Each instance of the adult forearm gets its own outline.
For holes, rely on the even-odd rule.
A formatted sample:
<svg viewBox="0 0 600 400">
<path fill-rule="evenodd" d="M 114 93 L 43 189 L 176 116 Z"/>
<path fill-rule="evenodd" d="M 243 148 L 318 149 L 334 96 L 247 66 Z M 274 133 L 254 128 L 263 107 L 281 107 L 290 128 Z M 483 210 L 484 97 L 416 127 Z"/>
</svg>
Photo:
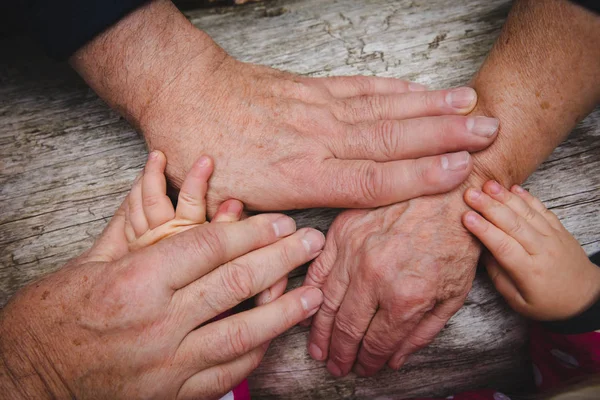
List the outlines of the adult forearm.
<svg viewBox="0 0 600 400">
<path fill-rule="evenodd" d="M 487 149 L 475 155 L 475 171 L 472 181 L 479 183 L 484 180 L 495 179 L 507 186 L 524 181 L 550 154 L 565 138 L 578 122 L 591 112 L 600 99 L 600 16 L 567 1 L 559 0 L 521 0 L 515 2 L 504 27 L 492 50 L 472 82 L 473 87 L 478 91 L 479 101 L 475 113 L 497 117 L 500 121 L 500 130 L 497 140 Z"/>
<path fill-rule="evenodd" d="M 46 369 L 43 364 L 34 361 L 30 351 L 22 346 L 28 335 L 15 332 L 15 329 L 20 325 L 14 325 L 14 321 L 6 315 L 6 310 L 0 313 L 0 399 L 5 395 L 9 395 L 11 399 L 40 399 L 53 398 L 58 394 L 63 392 L 57 390 L 52 379 L 43 378 L 40 370 Z"/>
<path fill-rule="evenodd" d="M 98 95 L 135 125 L 138 125 L 148 106 L 179 74 L 185 73 L 186 66 L 198 59 L 203 59 L 207 75 L 225 58 L 225 52 L 206 34 L 193 26 L 177 8 L 168 0 L 154 0 L 136 10 L 105 31 L 76 52 L 69 60 L 74 69 L 80 74 Z"/>
</svg>

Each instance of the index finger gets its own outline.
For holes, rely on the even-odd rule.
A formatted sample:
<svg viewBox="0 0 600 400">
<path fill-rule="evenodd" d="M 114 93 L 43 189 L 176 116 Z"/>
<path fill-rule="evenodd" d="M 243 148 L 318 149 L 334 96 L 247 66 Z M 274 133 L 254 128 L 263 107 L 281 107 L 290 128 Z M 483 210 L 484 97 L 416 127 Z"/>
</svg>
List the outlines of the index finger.
<svg viewBox="0 0 600 400">
<path fill-rule="evenodd" d="M 210 224 L 202 225 L 163 240 L 155 245 L 144 249 L 143 254 L 148 264 L 158 269 L 158 275 L 166 282 L 173 291 L 188 285 L 223 264 L 250 252 L 268 245 L 296 231 L 295 221 L 290 217 L 280 214 L 260 214 L 239 222 Z"/>
<path fill-rule="evenodd" d="M 323 296 L 320 290 L 312 287 L 301 287 L 285 294 L 277 300 L 267 304 L 206 325 L 189 333 L 179 347 L 178 353 L 187 361 L 183 363 L 196 370 L 227 362 L 242 356 L 262 344 L 276 337 L 302 320 L 314 314 L 322 302 Z"/>
</svg>

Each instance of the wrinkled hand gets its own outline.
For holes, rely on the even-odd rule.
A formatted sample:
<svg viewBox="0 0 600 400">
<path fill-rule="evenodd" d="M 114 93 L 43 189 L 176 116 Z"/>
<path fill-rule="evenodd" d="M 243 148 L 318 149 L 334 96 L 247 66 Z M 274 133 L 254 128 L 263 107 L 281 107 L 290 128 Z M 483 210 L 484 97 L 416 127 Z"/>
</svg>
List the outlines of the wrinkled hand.
<svg viewBox="0 0 600 400">
<path fill-rule="evenodd" d="M 454 188 L 468 176 L 472 166 L 466 152 L 445 156 L 424 157 L 458 150 L 477 151 L 493 142 L 498 120 L 444 114 L 464 114 L 471 110 L 477 99 L 471 88 L 425 92 L 421 86 L 395 79 L 366 77 L 307 78 L 261 66 L 239 62 L 223 53 L 221 63 L 208 74 L 201 60 L 191 62 L 156 98 L 146 109 L 139 123 L 151 149 L 162 150 L 168 158 L 167 174 L 177 187 L 181 184 L 185 173 L 200 154 L 209 154 L 215 161 L 215 172 L 211 180 L 208 198 L 211 215 L 219 202 L 234 197 L 253 210 L 278 210 L 326 206 L 347 208 L 384 205 L 428 194 L 444 192 Z"/>
<path fill-rule="evenodd" d="M 461 307 L 471 287 L 480 251 L 477 243 L 461 225 L 461 215 L 467 208 L 461 200 L 461 193 L 455 191 L 448 195 L 420 198 L 374 210 L 352 210 L 341 213 L 329 229 L 324 251 L 309 268 L 305 284 L 322 288 L 324 296 L 323 305 L 313 318 L 309 341 L 309 352 L 315 360 L 328 360 L 327 367 L 334 376 L 345 376 L 356 362 L 355 373 L 367 376 L 374 374 L 388 362 L 391 368 L 399 369 L 407 356 L 430 343 L 452 315 Z"/>
<path fill-rule="evenodd" d="M 206 323 L 216 316 L 272 285 L 293 269 L 318 255 L 324 243 L 324 236 L 316 230 L 303 229 L 296 232 L 293 220 L 283 215 L 265 214 L 237 222 L 206 224 L 167 238 L 154 245 L 129 253 L 125 236 L 125 206 L 122 207 L 92 250 L 72 261 L 62 269 L 19 291 L 0 314 L 0 392 L 11 394 L 11 398 L 89 398 L 106 399 L 157 398 L 164 399 L 219 398 L 246 377 L 262 359 L 269 341 L 316 311 L 322 300 L 322 292 L 313 288 L 301 288 L 288 293 L 266 305 L 214 322 Z"/>
</svg>

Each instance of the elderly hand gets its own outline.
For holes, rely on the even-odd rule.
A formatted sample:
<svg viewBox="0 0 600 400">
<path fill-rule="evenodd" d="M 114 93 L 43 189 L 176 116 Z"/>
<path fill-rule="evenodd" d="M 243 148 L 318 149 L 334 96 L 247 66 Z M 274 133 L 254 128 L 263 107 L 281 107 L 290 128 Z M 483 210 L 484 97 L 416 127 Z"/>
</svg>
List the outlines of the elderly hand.
<svg viewBox="0 0 600 400">
<path fill-rule="evenodd" d="M 246 64 L 226 56 L 217 70 L 199 81 L 200 69 L 193 64 L 149 106 L 140 125 L 151 147 L 162 150 L 168 158 L 167 173 L 176 185 L 181 184 L 184 173 L 200 153 L 213 154 L 216 166 L 209 193 L 210 208 L 229 198 L 237 198 L 253 210 L 274 210 L 319 207 L 359 207 L 385 205 L 423 195 L 448 191 L 462 182 L 471 170 L 468 153 L 463 152 L 440 156 L 444 152 L 464 150 L 476 151 L 488 146 L 494 138 L 498 122 L 494 119 L 440 115 L 467 113 L 476 102 L 475 92 L 469 88 L 428 92 L 401 80 L 370 77 L 306 78 L 261 66 Z M 157 132 L 177 132 L 177 137 L 161 135 Z"/>
<path fill-rule="evenodd" d="M 355 371 L 360 375 L 372 375 L 387 363 L 393 368 L 399 369 L 409 354 L 430 343 L 452 315 L 461 307 L 471 287 L 480 251 L 477 243 L 461 225 L 461 215 L 467 208 L 462 201 L 460 192 L 456 191 L 446 195 L 420 198 L 374 210 L 352 210 L 341 213 L 331 226 L 324 251 L 309 268 L 305 284 L 322 288 L 325 302 L 313 318 L 309 341 L 309 352 L 315 360 L 328 360 L 327 367 L 334 376 L 345 376 L 357 360 Z"/>
<path fill-rule="evenodd" d="M 207 35 L 193 26 L 168 0 L 155 0 L 138 9 L 79 50 L 69 61 L 98 94 L 139 128 L 151 148 L 161 150 L 168 158 L 167 174 L 176 186 L 180 186 L 186 173 L 200 154 L 210 154 L 216 163 L 208 196 L 210 214 L 214 215 L 217 205 L 229 198 L 236 198 L 253 210 L 278 210 L 317 207 L 370 207 L 389 204 L 423 195 L 445 192 L 455 187 L 469 175 L 471 164 L 466 153 L 441 154 L 449 152 L 482 150 L 494 140 L 498 121 L 491 118 L 464 117 L 476 104 L 476 92 L 470 88 L 434 91 L 425 91 L 423 86 L 396 79 L 358 76 L 352 77 L 310 78 L 238 61 L 229 56 Z"/>
<path fill-rule="evenodd" d="M 26 287 L 17 293 L 0 313 L 0 390 L 14 398 L 91 398 L 108 399 L 155 398 L 168 399 L 219 398 L 242 380 L 260 363 L 269 341 L 316 311 L 322 300 L 320 289 L 299 288 L 263 306 L 207 324 L 214 317 L 267 288 L 296 267 L 314 258 L 324 245 L 324 237 L 320 232 L 309 229 L 296 230 L 294 221 L 287 216 L 272 214 L 255 216 L 240 222 L 212 223 L 193 228 L 165 239 L 156 244 L 130 253 L 125 235 L 125 206 L 123 206 L 90 251 L 68 263 L 64 268 Z"/>
</svg>

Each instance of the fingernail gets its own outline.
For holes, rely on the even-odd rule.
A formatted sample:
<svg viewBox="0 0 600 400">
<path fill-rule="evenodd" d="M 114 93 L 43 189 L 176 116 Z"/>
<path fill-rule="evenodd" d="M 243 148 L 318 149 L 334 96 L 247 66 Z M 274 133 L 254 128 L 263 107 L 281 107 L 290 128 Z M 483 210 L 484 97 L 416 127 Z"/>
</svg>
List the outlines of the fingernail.
<svg viewBox="0 0 600 400">
<path fill-rule="evenodd" d="M 306 311 L 313 311 L 317 309 L 321 304 L 323 300 L 323 295 L 320 289 L 313 288 L 305 291 L 302 295 L 300 300 L 303 308 Z"/>
<path fill-rule="evenodd" d="M 308 351 L 312 358 L 318 361 L 323 361 L 323 352 L 316 344 L 312 343 L 309 346 Z"/>
<path fill-rule="evenodd" d="M 321 250 L 325 242 L 325 238 L 323 234 L 319 231 L 312 229 L 308 229 L 305 233 L 302 239 L 303 244 L 306 250 L 310 255 Z"/>
<path fill-rule="evenodd" d="M 496 195 L 501 193 L 502 192 L 502 188 L 500 184 L 498 182 L 494 181 L 492 181 L 488 186 L 491 193 Z"/>
<path fill-rule="evenodd" d="M 457 153 L 454 153 L 442 156 L 441 162 L 443 170 L 450 170 L 455 171 L 464 170 L 468 166 L 469 158 L 470 156 L 468 152 L 465 151 Z"/>
<path fill-rule="evenodd" d="M 470 212 L 466 215 L 465 220 L 465 222 L 469 225 L 476 225 L 477 223 L 478 218 L 476 214 L 472 212 Z"/>
<path fill-rule="evenodd" d="M 447 94 L 445 99 L 448 105 L 454 108 L 461 109 L 466 109 L 471 108 L 476 99 L 476 92 L 471 88 L 464 87 L 450 90 Z"/>
<path fill-rule="evenodd" d="M 425 85 L 423 85 L 415 82 L 411 82 L 408 86 L 409 91 L 416 92 L 429 90 L 428 89 Z"/>
<path fill-rule="evenodd" d="M 267 304 L 271 299 L 271 290 L 269 289 L 267 289 L 260 294 L 259 295 L 256 301 L 259 306 L 262 305 Z"/>
<path fill-rule="evenodd" d="M 149 154 L 148 159 L 150 160 L 154 160 L 158 158 L 158 153 L 157 151 L 153 151 Z"/>
<path fill-rule="evenodd" d="M 327 368 L 333 376 L 340 377 L 342 376 L 342 372 L 341 370 L 333 361 L 329 360 L 327 363 Z"/>
<path fill-rule="evenodd" d="M 363 366 L 359 364 L 358 363 L 354 369 L 356 374 L 360 376 L 365 376 L 366 374 L 366 372 Z"/>
<path fill-rule="evenodd" d="M 499 124 L 499 120 L 495 118 L 481 117 L 469 117 L 466 122 L 466 126 L 468 131 L 474 134 L 479 136 L 490 137 L 497 131 Z"/>
<path fill-rule="evenodd" d="M 296 226 L 295 221 L 291 218 L 286 216 L 282 216 L 273 222 L 273 228 L 277 237 L 282 237 L 290 235 L 296 231 Z"/>
<path fill-rule="evenodd" d="M 480 190 L 476 189 L 471 189 L 469 192 L 469 197 L 471 200 L 475 200 L 479 198 L 480 197 L 482 193 Z"/>
<path fill-rule="evenodd" d="M 198 166 L 201 167 L 208 167 L 210 163 L 210 158 L 206 156 L 202 156 L 198 161 Z"/>
<path fill-rule="evenodd" d="M 518 185 L 514 185 L 513 187 L 514 191 L 520 194 L 524 194 L 526 191 L 522 187 Z"/>
<path fill-rule="evenodd" d="M 406 357 L 400 357 L 395 363 L 394 361 L 394 365 L 390 367 L 397 371 L 398 370 L 401 368 L 405 361 Z"/>
</svg>

